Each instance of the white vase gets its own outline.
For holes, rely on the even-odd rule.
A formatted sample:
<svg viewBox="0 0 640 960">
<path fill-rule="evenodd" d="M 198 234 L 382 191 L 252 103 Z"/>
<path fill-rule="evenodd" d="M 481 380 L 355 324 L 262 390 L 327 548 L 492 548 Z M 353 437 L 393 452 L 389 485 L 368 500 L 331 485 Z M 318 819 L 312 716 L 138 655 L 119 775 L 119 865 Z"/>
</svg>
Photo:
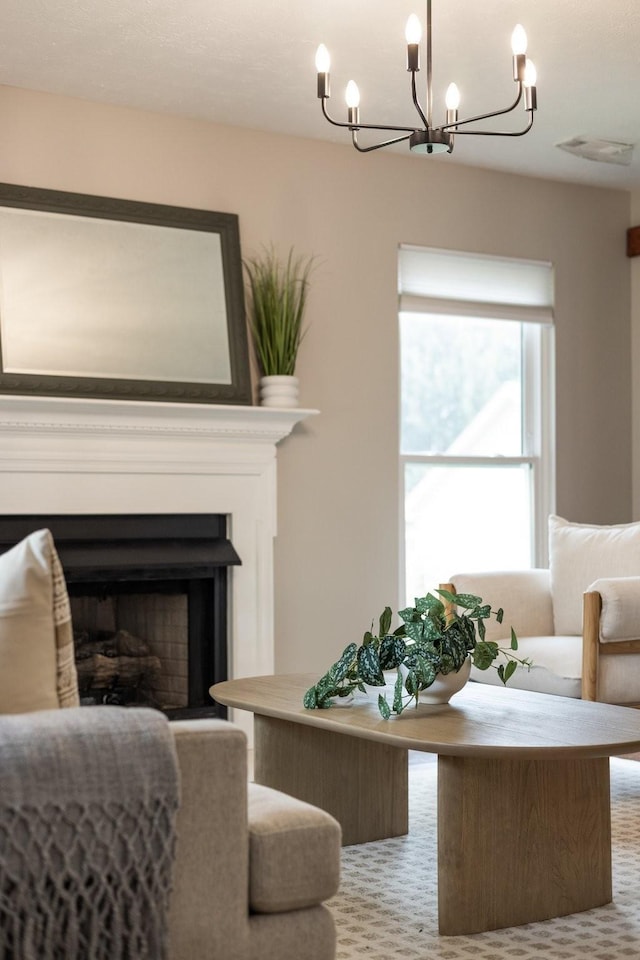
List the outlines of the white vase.
<svg viewBox="0 0 640 960">
<path fill-rule="evenodd" d="M 438 674 L 433 684 L 426 689 L 420 692 L 419 697 L 420 702 L 428 704 L 447 704 L 451 698 L 465 686 L 469 678 L 471 665 L 471 660 L 468 656 L 460 670 L 445 675 Z"/>
<path fill-rule="evenodd" d="M 298 406 L 298 396 L 299 382 L 297 377 L 284 375 L 271 375 L 262 377 L 260 381 L 260 404 L 268 407 L 295 408 Z"/>
</svg>

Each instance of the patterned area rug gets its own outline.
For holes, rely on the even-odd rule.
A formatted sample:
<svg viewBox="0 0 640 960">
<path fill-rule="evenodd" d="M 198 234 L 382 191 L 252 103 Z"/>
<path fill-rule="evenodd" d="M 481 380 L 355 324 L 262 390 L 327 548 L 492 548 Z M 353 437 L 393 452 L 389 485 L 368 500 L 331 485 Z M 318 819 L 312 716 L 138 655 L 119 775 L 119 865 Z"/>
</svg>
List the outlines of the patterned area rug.
<svg viewBox="0 0 640 960">
<path fill-rule="evenodd" d="M 410 831 L 409 836 L 344 848 L 341 890 L 329 903 L 336 921 L 338 938 L 337 960 L 394 960 L 541 960 L 638 960 L 640 956 L 640 763 L 614 757 L 611 762 L 613 878 L 614 901 L 606 906 L 554 920 L 469 936 L 439 937 L 437 926 L 436 825 L 436 762 L 410 764 Z"/>
</svg>

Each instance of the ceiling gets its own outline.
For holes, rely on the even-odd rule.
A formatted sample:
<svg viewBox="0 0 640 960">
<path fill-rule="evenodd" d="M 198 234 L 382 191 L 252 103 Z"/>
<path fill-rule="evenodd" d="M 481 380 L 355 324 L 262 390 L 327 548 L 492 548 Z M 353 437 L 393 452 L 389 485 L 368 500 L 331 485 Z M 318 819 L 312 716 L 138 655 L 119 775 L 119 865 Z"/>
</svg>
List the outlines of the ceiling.
<svg viewBox="0 0 640 960">
<path fill-rule="evenodd" d="M 323 120 L 316 94 L 314 58 L 318 42 L 324 42 L 332 54 L 330 110 L 339 119 L 347 119 L 342 93 L 349 78 L 360 84 L 362 122 L 418 125 L 410 98 L 403 27 L 412 11 L 425 23 L 426 0 L 0 0 L 0 83 L 293 135 L 348 143 L 348 135 Z M 459 137 L 452 156 L 412 158 L 415 163 L 458 163 L 622 189 L 640 188 L 640 145 L 629 166 L 591 161 L 562 152 L 554 144 L 578 135 L 640 144 L 640 5 L 632 0 L 433 0 L 434 122 L 444 121 L 444 90 L 455 79 L 462 93 L 461 116 L 489 112 L 509 104 L 514 97 L 509 35 L 518 21 L 527 29 L 530 56 L 538 70 L 538 110 L 532 132 L 521 138 Z M 523 127 L 527 116 L 521 107 L 503 122 L 510 130 Z M 406 144 L 392 149 L 408 152 Z"/>
</svg>

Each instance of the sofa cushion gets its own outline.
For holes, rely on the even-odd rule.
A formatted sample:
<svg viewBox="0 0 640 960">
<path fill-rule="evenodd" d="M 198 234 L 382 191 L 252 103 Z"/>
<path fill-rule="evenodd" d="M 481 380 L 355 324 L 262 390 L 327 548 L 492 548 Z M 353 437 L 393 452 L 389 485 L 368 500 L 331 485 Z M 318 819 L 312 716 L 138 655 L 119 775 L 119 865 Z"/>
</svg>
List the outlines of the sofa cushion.
<svg viewBox="0 0 640 960">
<path fill-rule="evenodd" d="M 0 556 L 0 713 L 22 713 L 39 710 L 79 705 L 75 667 L 70 608 L 63 572 L 49 530 L 40 530 L 31 534 L 15 546 Z"/>
<path fill-rule="evenodd" d="M 252 783 L 249 787 L 248 800 L 250 862 L 250 909 L 257 913 L 273 913 L 299 909 L 318 904 L 334 895 L 339 887 L 341 830 L 337 821 L 325 811 L 270 788 Z"/>
<path fill-rule="evenodd" d="M 552 636 L 518 636 L 518 647 L 517 656 L 523 659 L 528 658 L 534 663 L 530 670 L 519 666 L 508 682 L 508 687 L 575 698 L 581 698 L 582 648 L 582 636 Z M 484 672 L 472 667 L 471 680 L 502 686 L 496 670 L 491 667 Z M 495 664 L 501 663 L 499 658 Z"/>
<path fill-rule="evenodd" d="M 580 634 L 582 630 L 583 595 L 593 581 L 601 578 L 628 577 L 640 575 L 640 523 L 604 526 L 573 523 L 552 514 L 549 519 L 549 560 L 555 631 L 558 634 Z"/>
</svg>

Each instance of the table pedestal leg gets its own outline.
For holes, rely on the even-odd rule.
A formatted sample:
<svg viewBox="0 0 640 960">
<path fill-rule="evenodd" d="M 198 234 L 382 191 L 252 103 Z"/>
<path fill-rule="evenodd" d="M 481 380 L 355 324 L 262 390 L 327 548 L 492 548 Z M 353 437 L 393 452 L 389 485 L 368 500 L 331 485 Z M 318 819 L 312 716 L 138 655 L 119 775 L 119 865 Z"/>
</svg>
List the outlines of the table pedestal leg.
<svg viewBox="0 0 640 960">
<path fill-rule="evenodd" d="M 439 931 L 445 935 L 462 935 L 548 919 L 590 909 L 612 900 L 609 759 L 484 759 L 460 757 L 438 757 L 438 855 Z"/>
<path fill-rule="evenodd" d="M 255 742 L 254 771 L 255 781 L 282 791 L 326 810 L 341 823 L 345 845 L 367 842 L 406 834 L 408 830 L 408 754 L 407 750 L 364 739 L 326 731 L 319 728 L 256 714 L 254 718 Z"/>
</svg>

